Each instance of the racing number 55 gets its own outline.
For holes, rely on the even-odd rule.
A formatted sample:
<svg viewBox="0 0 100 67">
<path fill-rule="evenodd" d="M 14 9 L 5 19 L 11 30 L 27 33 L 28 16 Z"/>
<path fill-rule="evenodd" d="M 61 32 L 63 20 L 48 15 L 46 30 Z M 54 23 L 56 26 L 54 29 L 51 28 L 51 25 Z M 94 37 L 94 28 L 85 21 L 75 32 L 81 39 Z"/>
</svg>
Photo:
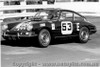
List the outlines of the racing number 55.
<svg viewBox="0 0 100 67">
<path fill-rule="evenodd" d="M 72 22 L 68 21 L 65 21 L 61 22 L 61 32 L 63 35 L 66 34 L 72 34 L 73 30 L 73 27 Z"/>
</svg>

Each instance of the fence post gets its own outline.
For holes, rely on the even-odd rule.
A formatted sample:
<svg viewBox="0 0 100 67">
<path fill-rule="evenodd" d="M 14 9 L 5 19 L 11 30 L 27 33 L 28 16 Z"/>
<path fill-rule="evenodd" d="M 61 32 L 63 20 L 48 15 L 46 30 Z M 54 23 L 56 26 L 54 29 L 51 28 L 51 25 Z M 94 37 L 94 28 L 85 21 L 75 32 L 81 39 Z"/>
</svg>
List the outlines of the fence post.
<svg viewBox="0 0 100 67">
<path fill-rule="evenodd" d="M 1 23 L 3 19 L 2 20 L 3 11 L 0 11 L 0 23 Z"/>
<path fill-rule="evenodd" d="M 4 6 L 4 2 L 0 2 L 0 5 L 1 7 Z"/>
<path fill-rule="evenodd" d="M 21 1 L 21 5 L 24 6 L 26 6 L 26 0 L 25 1 Z"/>
</svg>

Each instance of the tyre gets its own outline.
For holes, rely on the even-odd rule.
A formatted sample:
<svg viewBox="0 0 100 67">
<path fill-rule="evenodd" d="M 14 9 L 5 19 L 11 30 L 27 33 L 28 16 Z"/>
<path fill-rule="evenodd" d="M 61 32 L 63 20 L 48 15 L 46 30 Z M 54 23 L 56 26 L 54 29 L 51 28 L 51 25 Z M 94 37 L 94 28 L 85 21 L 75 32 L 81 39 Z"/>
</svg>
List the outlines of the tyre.
<svg viewBox="0 0 100 67">
<path fill-rule="evenodd" d="M 79 36 L 78 36 L 80 43 L 87 43 L 89 39 L 90 35 L 89 33 L 89 29 L 86 27 L 82 27 L 79 32 Z"/>
<path fill-rule="evenodd" d="M 42 29 L 39 33 L 38 38 L 40 48 L 41 47 L 45 47 L 49 46 L 49 45 L 51 41 L 51 37 L 50 32 L 46 29 Z"/>
</svg>

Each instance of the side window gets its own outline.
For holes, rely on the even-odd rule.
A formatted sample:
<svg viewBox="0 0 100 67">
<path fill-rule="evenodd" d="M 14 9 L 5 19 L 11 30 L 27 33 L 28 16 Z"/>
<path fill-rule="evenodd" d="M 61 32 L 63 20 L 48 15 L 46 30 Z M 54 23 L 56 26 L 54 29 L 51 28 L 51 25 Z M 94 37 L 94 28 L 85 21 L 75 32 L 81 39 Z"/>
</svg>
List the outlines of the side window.
<svg viewBox="0 0 100 67">
<path fill-rule="evenodd" d="M 72 20 L 73 16 L 73 13 L 69 12 L 62 12 L 60 18 L 60 20 Z"/>
<path fill-rule="evenodd" d="M 83 20 L 83 18 L 77 14 L 74 14 L 74 20 Z"/>
<path fill-rule="evenodd" d="M 50 11 L 48 17 L 49 19 L 53 19 L 54 20 L 58 18 L 59 16 L 59 12 L 55 11 Z"/>
</svg>

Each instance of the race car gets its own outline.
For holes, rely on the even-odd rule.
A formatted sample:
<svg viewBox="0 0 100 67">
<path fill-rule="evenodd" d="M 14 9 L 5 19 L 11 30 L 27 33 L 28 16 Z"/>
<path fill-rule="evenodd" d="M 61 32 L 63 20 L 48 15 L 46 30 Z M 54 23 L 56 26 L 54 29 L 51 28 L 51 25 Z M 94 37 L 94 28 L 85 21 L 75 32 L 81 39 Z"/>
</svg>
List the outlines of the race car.
<svg viewBox="0 0 100 67">
<path fill-rule="evenodd" d="M 28 38 L 32 37 L 33 38 L 37 38 L 39 45 L 39 46 L 44 47 L 46 47 L 50 45 L 51 41 L 52 41 L 58 38 L 65 38 L 72 37 L 76 37 L 80 43 L 87 43 L 89 39 L 90 35 L 96 33 L 97 29 L 96 31 L 96 26 L 94 25 L 90 22 L 83 16 L 76 12 L 71 10 L 57 9 L 44 9 L 40 10 L 34 13 L 34 16 L 28 17 L 27 16 L 27 20 L 24 20 L 20 22 L 18 21 L 15 22 L 2 25 L 2 28 L 3 32 L 2 37 L 7 40 L 11 39 L 12 40 L 14 39 L 15 40 L 23 38 Z"/>
</svg>

